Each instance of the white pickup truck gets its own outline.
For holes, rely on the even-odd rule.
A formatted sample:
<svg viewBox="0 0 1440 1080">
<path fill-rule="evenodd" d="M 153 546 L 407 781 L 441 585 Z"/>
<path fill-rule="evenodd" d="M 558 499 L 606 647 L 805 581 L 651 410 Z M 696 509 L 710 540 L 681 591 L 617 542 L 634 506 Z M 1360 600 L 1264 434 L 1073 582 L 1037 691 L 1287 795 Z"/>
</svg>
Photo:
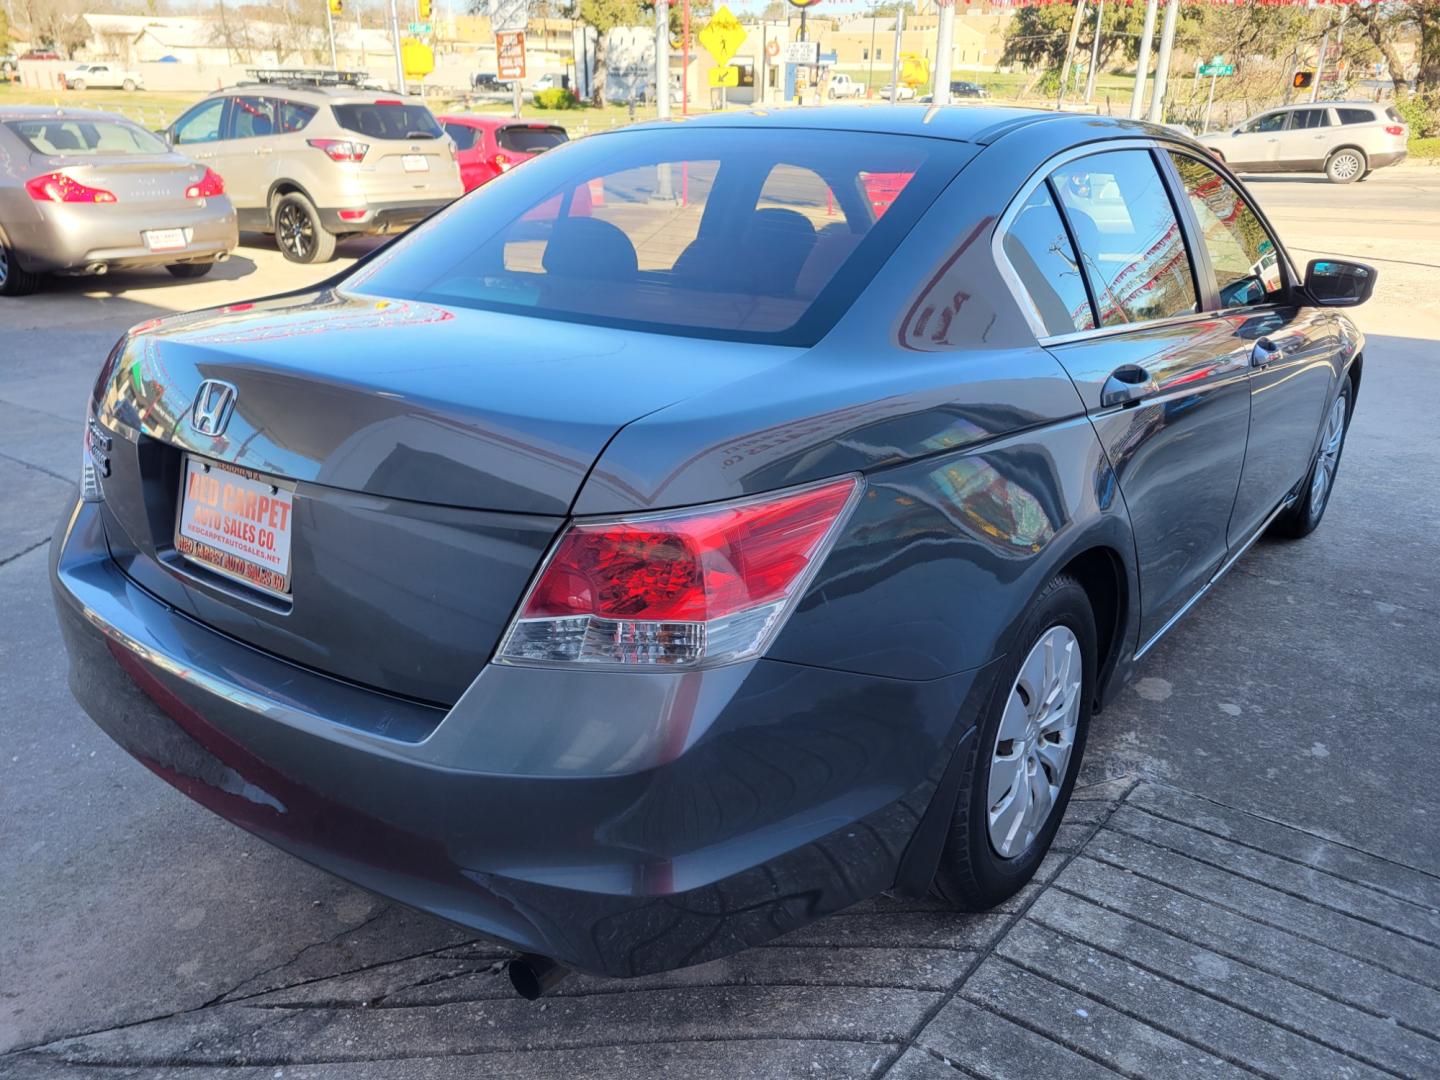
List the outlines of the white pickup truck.
<svg viewBox="0 0 1440 1080">
<path fill-rule="evenodd" d="M 132 91 L 144 87 L 141 77 L 137 72 L 114 65 L 98 63 L 94 64 L 82 64 L 64 73 L 62 77 L 66 88 L 73 90 L 83 90 L 87 88 L 112 88 Z"/>
<path fill-rule="evenodd" d="M 837 72 L 830 75 L 826 90 L 827 96 L 832 99 L 849 98 L 859 98 L 864 96 L 866 88 L 864 84 L 856 80 L 846 73 Z"/>
</svg>

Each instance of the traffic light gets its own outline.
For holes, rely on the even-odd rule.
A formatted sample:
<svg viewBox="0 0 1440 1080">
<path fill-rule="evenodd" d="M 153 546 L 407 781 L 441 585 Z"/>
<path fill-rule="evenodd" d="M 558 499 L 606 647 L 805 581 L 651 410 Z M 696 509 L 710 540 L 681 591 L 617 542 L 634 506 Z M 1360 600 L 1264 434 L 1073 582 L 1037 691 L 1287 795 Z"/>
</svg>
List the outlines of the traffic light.
<svg viewBox="0 0 1440 1080">
<path fill-rule="evenodd" d="M 342 14 L 343 4 L 343 0 L 328 0 L 329 11 L 332 16 L 338 16 Z"/>
<path fill-rule="evenodd" d="M 419 21 L 424 22 L 428 21 L 431 17 L 432 7 L 432 0 L 418 0 L 418 15 Z"/>
<path fill-rule="evenodd" d="M 1314 71 L 1295 71 L 1293 78 L 1293 87 L 1296 89 L 1306 89 L 1312 86 L 1314 79 Z"/>
</svg>

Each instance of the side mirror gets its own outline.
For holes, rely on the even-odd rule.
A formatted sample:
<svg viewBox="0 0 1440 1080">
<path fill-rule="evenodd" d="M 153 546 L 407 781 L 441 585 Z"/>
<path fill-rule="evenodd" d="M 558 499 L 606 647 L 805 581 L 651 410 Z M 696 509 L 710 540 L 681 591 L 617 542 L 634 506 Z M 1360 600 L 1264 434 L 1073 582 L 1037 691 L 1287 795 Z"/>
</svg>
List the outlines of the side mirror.
<svg viewBox="0 0 1440 1080">
<path fill-rule="evenodd" d="M 1315 259 L 1308 262 L 1304 282 L 1304 290 L 1316 305 L 1331 307 L 1347 307 L 1362 304 L 1372 296 L 1378 271 L 1368 265 L 1335 259 Z"/>
</svg>

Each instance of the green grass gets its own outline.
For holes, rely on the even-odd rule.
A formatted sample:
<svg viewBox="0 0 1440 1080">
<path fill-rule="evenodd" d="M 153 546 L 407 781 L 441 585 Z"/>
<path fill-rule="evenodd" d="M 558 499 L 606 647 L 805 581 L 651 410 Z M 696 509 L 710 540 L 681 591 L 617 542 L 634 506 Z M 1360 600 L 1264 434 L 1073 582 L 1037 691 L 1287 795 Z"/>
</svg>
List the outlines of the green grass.
<svg viewBox="0 0 1440 1080">
<path fill-rule="evenodd" d="M 24 88 L 14 83 L 0 83 L 0 104 L 48 105 L 100 109 L 121 113 L 149 128 L 163 127 L 205 95 L 199 93 L 104 90 L 65 91 Z"/>
<path fill-rule="evenodd" d="M 1408 151 L 1410 156 L 1414 158 L 1433 161 L 1440 161 L 1440 136 L 1425 138 L 1411 138 L 1408 143 Z"/>
</svg>

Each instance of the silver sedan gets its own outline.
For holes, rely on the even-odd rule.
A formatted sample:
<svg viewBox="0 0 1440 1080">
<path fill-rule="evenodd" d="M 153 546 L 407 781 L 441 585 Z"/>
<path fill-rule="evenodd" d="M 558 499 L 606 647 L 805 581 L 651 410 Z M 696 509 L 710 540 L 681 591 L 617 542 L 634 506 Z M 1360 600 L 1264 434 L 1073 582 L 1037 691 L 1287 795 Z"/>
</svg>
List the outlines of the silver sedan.
<svg viewBox="0 0 1440 1080">
<path fill-rule="evenodd" d="M 160 137 L 119 116 L 90 110 L 0 106 L 0 297 L 31 293 L 47 273 L 102 274 L 114 269 L 164 265 L 177 278 L 199 277 L 228 256 L 238 242 L 236 215 L 218 174 L 176 152 Z"/>
</svg>

